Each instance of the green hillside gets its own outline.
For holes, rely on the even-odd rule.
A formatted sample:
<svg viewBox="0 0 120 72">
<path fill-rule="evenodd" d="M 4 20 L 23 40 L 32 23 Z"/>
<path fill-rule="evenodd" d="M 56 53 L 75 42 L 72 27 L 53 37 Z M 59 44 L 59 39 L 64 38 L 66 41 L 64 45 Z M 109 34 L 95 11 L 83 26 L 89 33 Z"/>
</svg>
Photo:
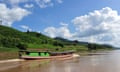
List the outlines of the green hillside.
<svg viewBox="0 0 120 72">
<path fill-rule="evenodd" d="M 30 49 L 52 49 L 56 50 L 54 49 L 59 48 L 61 50 L 72 50 L 70 49 L 80 51 L 84 50 L 88 50 L 88 44 L 90 43 L 84 42 L 80 42 L 76 40 L 72 41 L 58 37 L 54 39 L 51 38 L 44 35 L 40 33 L 27 31 L 28 32 L 22 32 L 12 28 L 4 26 L 0 26 L 0 48 L 4 48 L 19 49 L 17 48 L 22 49 L 27 49 L 25 48 Z M 112 48 L 112 46 L 107 45 L 91 44 L 93 47 L 93 45 L 99 49 L 108 48 Z"/>
<path fill-rule="evenodd" d="M 70 40 L 65 39 L 60 37 L 56 37 L 55 40 L 56 40 L 63 43 L 65 47 L 66 46 L 72 46 L 74 48 L 75 46 L 76 49 L 75 50 L 79 51 L 83 51 L 96 50 L 103 50 L 108 49 L 106 50 L 115 49 L 112 45 L 104 44 L 90 43 L 86 42 L 82 42 L 75 40 L 72 41 Z"/>
<path fill-rule="evenodd" d="M 42 34 L 41 33 L 33 32 L 22 32 L 12 28 L 3 26 L 0 26 L 0 47 L 11 48 L 17 48 L 17 47 L 19 44 L 23 44 L 28 46 L 28 48 L 36 48 L 51 47 L 55 47 L 54 43 L 55 45 L 55 43 L 59 43 L 59 42 Z"/>
</svg>

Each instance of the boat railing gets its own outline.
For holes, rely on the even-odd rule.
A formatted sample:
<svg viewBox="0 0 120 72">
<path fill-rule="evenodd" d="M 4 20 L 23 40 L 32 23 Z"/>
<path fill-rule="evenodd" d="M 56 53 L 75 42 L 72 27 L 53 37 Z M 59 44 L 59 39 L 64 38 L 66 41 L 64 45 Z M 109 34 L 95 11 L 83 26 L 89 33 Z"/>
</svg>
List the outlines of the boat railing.
<svg viewBox="0 0 120 72">
<path fill-rule="evenodd" d="M 29 56 L 43 56 L 44 57 L 48 56 L 52 56 L 65 55 L 72 54 L 76 51 L 71 51 L 59 52 L 54 52 L 42 51 L 43 52 L 33 51 L 21 50 L 19 52 L 19 57 L 20 59 L 22 55 Z"/>
</svg>

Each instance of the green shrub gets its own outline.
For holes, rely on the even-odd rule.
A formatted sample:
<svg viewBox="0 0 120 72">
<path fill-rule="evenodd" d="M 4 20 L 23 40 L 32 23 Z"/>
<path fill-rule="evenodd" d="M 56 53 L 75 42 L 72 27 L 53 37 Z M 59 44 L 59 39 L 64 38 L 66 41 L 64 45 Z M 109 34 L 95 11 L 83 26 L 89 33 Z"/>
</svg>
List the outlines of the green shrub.
<svg viewBox="0 0 120 72">
<path fill-rule="evenodd" d="M 21 50 L 27 50 L 28 45 L 24 43 L 20 43 L 16 46 Z"/>
</svg>

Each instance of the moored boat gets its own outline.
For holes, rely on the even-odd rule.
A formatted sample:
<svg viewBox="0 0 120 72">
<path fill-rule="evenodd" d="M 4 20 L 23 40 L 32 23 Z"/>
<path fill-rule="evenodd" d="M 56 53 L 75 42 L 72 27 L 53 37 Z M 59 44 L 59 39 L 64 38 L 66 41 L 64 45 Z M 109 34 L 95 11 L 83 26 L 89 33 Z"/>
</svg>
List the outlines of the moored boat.
<svg viewBox="0 0 120 72">
<path fill-rule="evenodd" d="M 26 51 L 19 51 L 19 54 L 20 58 L 27 60 L 31 60 L 42 59 L 52 59 L 65 58 L 72 57 L 76 55 L 74 53 L 76 52 L 72 51 L 60 52 L 50 52 L 46 51 L 44 52 L 40 52 Z"/>
</svg>

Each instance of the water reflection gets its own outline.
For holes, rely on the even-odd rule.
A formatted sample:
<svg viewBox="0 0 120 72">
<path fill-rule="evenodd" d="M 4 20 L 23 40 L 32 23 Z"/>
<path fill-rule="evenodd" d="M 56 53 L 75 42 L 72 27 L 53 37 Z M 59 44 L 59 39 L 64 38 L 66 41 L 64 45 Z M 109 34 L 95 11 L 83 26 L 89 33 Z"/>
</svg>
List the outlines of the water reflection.
<svg viewBox="0 0 120 72">
<path fill-rule="evenodd" d="M 120 63 L 119 65 L 120 59 L 120 52 L 118 49 L 117 51 L 105 52 L 109 54 L 105 55 L 100 55 L 84 56 L 79 57 L 81 58 L 76 58 L 68 60 L 44 60 L 30 61 L 20 62 L 8 63 L 0 64 L 0 72 L 120 72 Z"/>
</svg>

